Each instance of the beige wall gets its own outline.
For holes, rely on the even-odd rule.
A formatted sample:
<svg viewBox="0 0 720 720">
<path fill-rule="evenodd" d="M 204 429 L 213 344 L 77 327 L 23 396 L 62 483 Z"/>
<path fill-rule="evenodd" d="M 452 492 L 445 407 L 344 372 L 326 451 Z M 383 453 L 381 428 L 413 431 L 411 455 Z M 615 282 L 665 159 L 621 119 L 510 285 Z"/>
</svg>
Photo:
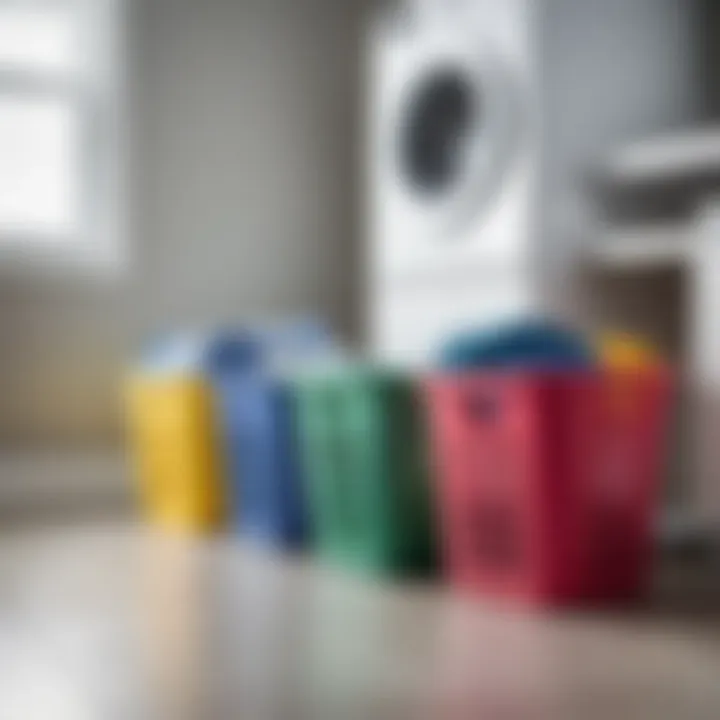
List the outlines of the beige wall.
<svg viewBox="0 0 720 720">
<path fill-rule="evenodd" d="M 144 334 L 185 324 L 211 324 L 252 316 L 275 316 L 302 311 L 322 313 L 345 332 L 353 329 L 356 169 L 359 90 L 359 41 L 363 0 L 137 0 L 131 28 L 130 79 L 133 101 L 133 226 L 130 271 L 111 286 L 85 279 L 58 278 L 53 283 L 3 278 L 0 284 L 0 439 L 4 444 L 81 442 L 116 438 L 119 417 L 118 382 L 125 362 Z"/>
</svg>

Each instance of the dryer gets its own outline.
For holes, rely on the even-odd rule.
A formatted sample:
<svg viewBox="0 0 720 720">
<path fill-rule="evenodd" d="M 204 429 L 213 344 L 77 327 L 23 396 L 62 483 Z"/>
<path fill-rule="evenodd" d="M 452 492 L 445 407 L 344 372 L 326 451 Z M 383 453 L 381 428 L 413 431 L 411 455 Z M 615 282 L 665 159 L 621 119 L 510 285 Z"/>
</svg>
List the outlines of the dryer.
<svg viewBox="0 0 720 720">
<path fill-rule="evenodd" d="M 687 14 L 680 0 L 410 0 L 394 4 L 375 21 L 369 36 L 369 130 L 367 188 L 367 247 L 365 310 L 370 350 L 380 359 L 415 364 L 426 360 L 449 333 L 503 316 L 545 309 L 570 316 L 579 305 L 572 293 L 571 272 L 574 251 L 588 214 L 582 190 L 582 174 L 610 144 L 669 123 L 686 107 L 687 80 L 675 49 Z"/>
</svg>

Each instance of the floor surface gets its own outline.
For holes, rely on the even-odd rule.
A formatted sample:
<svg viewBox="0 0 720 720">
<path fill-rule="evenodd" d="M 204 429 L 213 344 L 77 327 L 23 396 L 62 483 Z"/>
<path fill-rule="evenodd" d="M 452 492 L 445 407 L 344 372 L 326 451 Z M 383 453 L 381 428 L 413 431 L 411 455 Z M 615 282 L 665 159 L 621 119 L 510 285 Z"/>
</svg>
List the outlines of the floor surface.
<svg viewBox="0 0 720 720">
<path fill-rule="evenodd" d="M 399 584 L 377 584 L 300 559 L 284 560 L 247 547 L 230 538 L 194 541 L 157 536 L 133 526 L 109 523 L 0 533 L 0 717 L 4 720 L 285 719 L 412 718 L 416 720 L 612 719 L 659 720 L 720 719 L 720 627 L 713 612 L 682 614 L 660 611 L 607 615 L 539 615 L 498 609 L 455 596 L 442 587 Z"/>
</svg>

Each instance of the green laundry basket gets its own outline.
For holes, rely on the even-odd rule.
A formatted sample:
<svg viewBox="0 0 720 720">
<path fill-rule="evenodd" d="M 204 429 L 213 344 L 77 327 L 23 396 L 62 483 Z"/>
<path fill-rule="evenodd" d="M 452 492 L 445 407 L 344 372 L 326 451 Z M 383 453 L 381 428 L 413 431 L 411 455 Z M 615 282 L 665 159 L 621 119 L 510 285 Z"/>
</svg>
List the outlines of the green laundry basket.
<svg viewBox="0 0 720 720">
<path fill-rule="evenodd" d="M 426 572 L 434 566 L 435 548 L 423 422 L 415 389 L 409 378 L 389 370 L 345 368 L 296 379 L 294 388 L 300 451 L 315 546 L 320 555 L 340 564 L 374 572 L 398 574 Z"/>
</svg>

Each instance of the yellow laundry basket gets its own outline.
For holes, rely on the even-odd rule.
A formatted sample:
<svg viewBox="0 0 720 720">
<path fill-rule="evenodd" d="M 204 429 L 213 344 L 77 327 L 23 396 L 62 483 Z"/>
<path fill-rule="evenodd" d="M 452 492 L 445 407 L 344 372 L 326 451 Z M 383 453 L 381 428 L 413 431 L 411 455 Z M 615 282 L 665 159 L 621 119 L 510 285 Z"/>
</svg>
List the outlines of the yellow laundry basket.
<svg viewBox="0 0 720 720">
<path fill-rule="evenodd" d="M 144 513 L 151 523 L 169 529 L 196 532 L 212 530 L 222 522 L 224 513 L 223 479 L 211 388 L 200 376 L 145 374 L 138 372 L 128 380 L 128 417 L 131 443 L 134 455 Z"/>
</svg>

